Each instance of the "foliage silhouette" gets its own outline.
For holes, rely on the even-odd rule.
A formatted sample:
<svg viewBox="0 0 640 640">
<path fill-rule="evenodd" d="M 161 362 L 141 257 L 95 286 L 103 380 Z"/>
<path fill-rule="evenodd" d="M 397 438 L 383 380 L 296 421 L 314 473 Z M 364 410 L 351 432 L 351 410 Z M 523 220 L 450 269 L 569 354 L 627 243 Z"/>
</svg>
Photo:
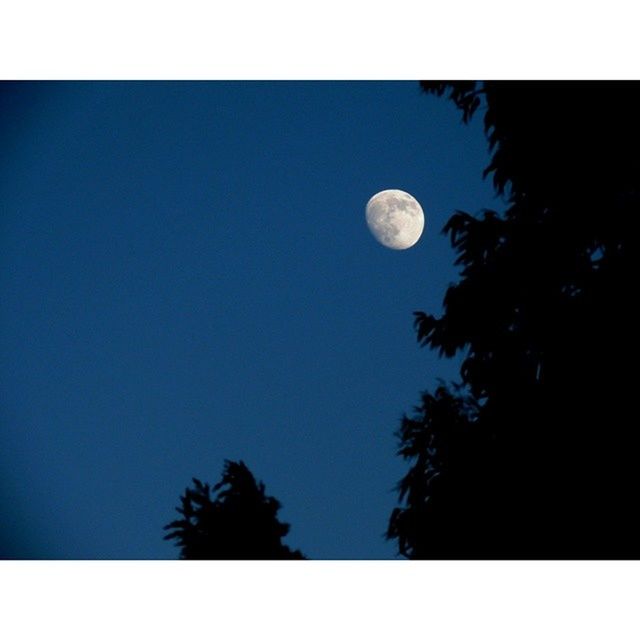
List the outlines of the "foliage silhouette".
<svg viewBox="0 0 640 640">
<path fill-rule="evenodd" d="M 630 278 L 637 243 L 631 229 L 640 208 L 640 128 L 637 109 L 640 87 L 637 83 L 519 82 L 464 82 L 422 82 L 426 92 L 448 96 L 462 112 L 465 123 L 481 109 L 492 157 L 485 172 L 507 205 L 503 214 L 486 210 L 475 216 L 458 211 L 442 230 L 450 237 L 461 270 L 459 281 L 447 289 L 441 318 L 417 311 L 415 319 L 418 341 L 448 358 L 462 351 L 461 384 L 451 390 L 441 384 L 433 394 L 425 393 L 414 417 L 402 420 L 399 453 L 413 464 L 399 486 L 400 504 L 391 515 L 387 536 L 397 541 L 399 554 L 412 558 L 638 558 L 640 532 L 634 508 L 640 494 L 639 435 L 628 417 L 635 414 L 633 369 L 638 365 L 633 349 L 638 337 L 637 313 Z"/>
<path fill-rule="evenodd" d="M 266 496 L 264 483 L 257 481 L 243 462 L 234 462 L 226 460 L 222 480 L 212 487 L 193 477 L 194 488 L 187 488 L 180 498 L 181 506 L 176 509 L 183 517 L 163 527 L 169 532 L 164 539 L 174 539 L 181 550 L 180 558 L 198 560 L 213 559 L 280 560 L 305 558 L 300 551 L 293 551 L 280 540 L 289 532 L 289 524 L 281 523 L 276 517 L 281 505 L 275 498 Z"/>
</svg>

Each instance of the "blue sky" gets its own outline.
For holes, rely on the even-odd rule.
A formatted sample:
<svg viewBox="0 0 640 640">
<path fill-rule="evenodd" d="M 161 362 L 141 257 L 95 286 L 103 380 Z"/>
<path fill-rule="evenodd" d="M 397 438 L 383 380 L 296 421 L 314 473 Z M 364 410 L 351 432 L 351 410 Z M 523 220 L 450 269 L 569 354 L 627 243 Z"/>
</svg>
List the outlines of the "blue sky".
<svg viewBox="0 0 640 640">
<path fill-rule="evenodd" d="M 395 431 L 401 418 L 439 378 L 456 378 L 456 366 L 417 346 L 412 323 L 415 309 L 439 313 L 446 286 L 456 278 L 452 249 L 440 230 L 456 208 L 471 211 L 495 204 L 490 183 L 481 179 L 488 155 L 479 115 L 466 127 L 450 102 L 422 94 L 417 82 L 239 82 L 111 83 L 10 83 L 1 86 L 0 231 L 0 476 L 1 550 L 5 556 L 55 558 L 176 558 L 177 550 L 163 538 L 162 526 L 173 518 L 178 498 L 193 476 L 216 483 L 225 458 L 242 459 L 284 506 L 279 517 L 293 526 L 285 541 L 313 558 L 394 558 L 396 549 L 383 536 L 405 465 L 396 455 Z M 420 242 L 407 251 L 394 251 L 377 244 L 366 227 L 364 208 L 372 194 L 391 187 L 408 191 L 421 202 L 427 222 Z"/>
</svg>

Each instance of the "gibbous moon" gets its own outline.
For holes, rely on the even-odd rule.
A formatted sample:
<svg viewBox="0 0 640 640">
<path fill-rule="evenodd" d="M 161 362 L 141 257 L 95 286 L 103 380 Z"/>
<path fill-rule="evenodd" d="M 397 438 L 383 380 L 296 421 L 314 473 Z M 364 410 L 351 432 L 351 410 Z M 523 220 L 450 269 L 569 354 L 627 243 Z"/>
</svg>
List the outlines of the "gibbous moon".
<svg viewBox="0 0 640 640">
<path fill-rule="evenodd" d="M 408 193 L 395 189 L 388 189 L 380 192 L 371 197 L 366 206 L 366 219 L 368 227 L 375 238 L 383 245 L 389 248 L 399 250 L 407 249 L 417 243 L 420 238 L 424 228 L 424 213 L 418 201 Z"/>
</svg>

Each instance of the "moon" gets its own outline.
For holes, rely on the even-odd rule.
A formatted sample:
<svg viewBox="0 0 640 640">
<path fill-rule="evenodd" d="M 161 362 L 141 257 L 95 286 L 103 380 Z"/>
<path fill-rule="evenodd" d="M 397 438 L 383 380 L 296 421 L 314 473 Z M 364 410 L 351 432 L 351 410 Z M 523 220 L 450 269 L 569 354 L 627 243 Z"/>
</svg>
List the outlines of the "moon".
<svg viewBox="0 0 640 640">
<path fill-rule="evenodd" d="M 371 197 L 366 206 L 366 221 L 371 232 L 378 242 L 391 249 L 400 250 L 408 249 L 417 243 L 422 234 L 425 222 L 422 208 L 418 201 L 408 193 L 397 189 L 389 189 L 380 192 Z"/>
</svg>

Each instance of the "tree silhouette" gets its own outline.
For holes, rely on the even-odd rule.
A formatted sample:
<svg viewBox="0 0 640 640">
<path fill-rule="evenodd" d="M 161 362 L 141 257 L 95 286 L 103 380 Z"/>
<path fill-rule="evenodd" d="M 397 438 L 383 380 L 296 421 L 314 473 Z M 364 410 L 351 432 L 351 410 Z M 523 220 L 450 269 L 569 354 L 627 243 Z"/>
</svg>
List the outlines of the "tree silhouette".
<svg viewBox="0 0 640 640">
<path fill-rule="evenodd" d="M 282 543 L 282 538 L 287 535 L 290 526 L 277 520 L 277 513 L 281 506 L 277 499 L 265 495 L 265 485 L 257 481 L 243 462 L 234 462 L 226 460 L 221 481 L 212 487 L 194 478 L 194 488 L 187 488 L 180 498 L 182 505 L 176 509 L 183 517 L 165 526 L 164 530 L 171 530 L 164 539 L 174 539 L 181 550 L 180 559 L 244 559 L 251 560 L 274 559 L 305 559 L 299 550 L 293 551 Z"/>
<path fill-rule="evenodd" d="M 400 553 L 411 558 L 515 558 L 638 558 L 640 532 L 634 508 L 640 495 L 639 437 L 629 418 L 634 415 L 634 379 L 628 372 L 636 366 L 637 315 L 630 277 L 636 241 L 631 229 L 640 208 L 640 128 L 637 110 L 640 87 L 637 83 L 425 82 L 422 88 L 437 95 L 447 94 L 468 121 L 481 108 L 492 157 L 486 172 L 508 207 L 503 213 L 484 211 L 475 216 L 458 211 L 442 230 L 449 235 L 461 269 L 460 280 L 447 289 L 442 317 L 417 311 L 415 321 L 419 342 L 448 357 L 462 351 L 461 386 L 425 394 L 414 418 L 404 418 L 399 434 L 399 453 L 414 464 L 399 485 L 401 506 L 392 512 L 387 537 L 397 540 Z"/>
</svg>

